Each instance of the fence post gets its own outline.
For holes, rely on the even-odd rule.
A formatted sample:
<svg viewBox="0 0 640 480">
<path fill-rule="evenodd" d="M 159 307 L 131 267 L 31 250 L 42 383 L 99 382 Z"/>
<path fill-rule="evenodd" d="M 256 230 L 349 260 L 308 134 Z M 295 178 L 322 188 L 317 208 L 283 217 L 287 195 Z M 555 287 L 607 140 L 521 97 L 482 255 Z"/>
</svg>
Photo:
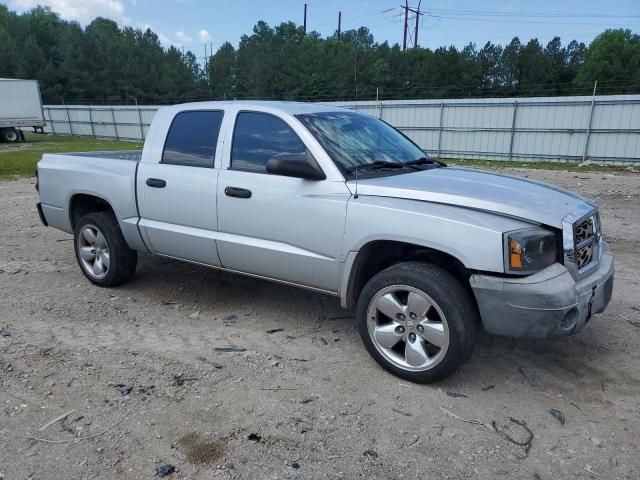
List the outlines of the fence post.
<svg viewBox="0 0 640 480">
<path fill-rule="evenodd" d="M 110 108 L 112 119 L 113 124 L 114 128 L 114 132 L 117 140 L 119 141 L 119 136 L 116 122 L 115 117 L 114 111 L 113 107 Z"/>
<path fill-rule="evenodd" d="M 65 109 L 69 128 L 70 135 L 74 135 L 74 134 L 68 108 L 69 107 L 65 105 Z"/>
<path fill-rule="evenodd" d="M 93 138 L 96 138 L 94 126 L 92 113 L 92 109 L 91 105 L 88 106 L 89 120 L 90 126 Z"/>
<path fill-rule="evenodd" d="M 55 128 L 54 120 L 52 119 L 51 110 L 49 107 L 46 107 L 46 111 L 48 115 L 48 119 L 51 127 L 52 132 L 55 136 L 57 134 Z"/>
<path fill-rule="evenodd" d="M 441 102 L 440 105 L 439 118 L 438 139 L 437 154 L 437 158 L 440 159 L 441 149 L 442 132 L 443 128 L 443 120 L 444 102 Z"/>
<path fill-rule="evenodd" d="M 593 113 L 595 106 L 595 100 L 597 84 L 597 79 L 594 83 L 592 98 L 588 120 L 587 132 L 586 133 L 585 143 L 582 160 L 583 165 L 587 161 L 587 157 L 590 137 L 592 124 Z"/>
<path fill-rule="evenodd" d="M 140 130 L 141 140 L 144 141 L 144 134 L 143 123 L 142 119 L 141 108 L 139 107 L 136 109 L 138 110 L 139 126 Z"/>
<path fill-rule="evenodd" d="M 509 153 L 508 160 L 511 161 L 513 153 L 513 149 L 515 133 L 516 118 L 517 114 L 518 101 L 514 99 L 514 105 L 512 118 L 511 133 L 510 140 Z"/>
</svg>

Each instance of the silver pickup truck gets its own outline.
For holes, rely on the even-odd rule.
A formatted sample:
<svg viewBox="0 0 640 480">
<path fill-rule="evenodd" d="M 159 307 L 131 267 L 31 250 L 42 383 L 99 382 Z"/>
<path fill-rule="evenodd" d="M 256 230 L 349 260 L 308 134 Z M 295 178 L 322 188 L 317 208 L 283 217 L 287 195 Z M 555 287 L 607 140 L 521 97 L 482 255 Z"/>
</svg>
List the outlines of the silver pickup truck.
<svg viewBox="0 0 640 480">
<path fill-rule="evenodd" d="M 154 118 L 142 151 L 46 154 L 37 165 L 38 212 L 43 223 L 73 234 L 76 258 L 84 275 L 97 286 L 113 287 L 133 277 L 139 251 L 307 288 L 339 297 L 342 307 L 355 310 L 359 332 L 370 355 L 387 370 L 410 381 L 427 383 L 450 376 L 470 356 L 481 325 L 492 334 L 538 337 L 575 334 L 593 315 L 603 311 L 612 297 L 614 267 L 611 252 L 602 237 L 598 206 L 573 193 L 538 182 L 475 170 L 449 167 L 429 157 L 407 137 L 379 119 L 350 110 L 316 104 L 273 102 L 205 102 L 162 107 Z"/>
</svg>

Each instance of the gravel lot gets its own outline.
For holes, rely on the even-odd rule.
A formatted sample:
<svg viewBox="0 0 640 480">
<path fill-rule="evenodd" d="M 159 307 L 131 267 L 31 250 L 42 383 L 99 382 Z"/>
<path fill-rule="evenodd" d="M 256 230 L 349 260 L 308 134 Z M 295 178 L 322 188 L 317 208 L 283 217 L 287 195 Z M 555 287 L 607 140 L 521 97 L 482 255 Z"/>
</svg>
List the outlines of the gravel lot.
<svg viewBox="0 0 640 480">
<path fill-rule="evenodd" d="M 386 373 L 367 355 L 354 328 L 352 315 L 340 309 L 336 298 L 158 258 L 141 256 L 135 280 L 127 285 L 110 291 L 92 286 L 81 274 L 73 256 L 71 236 L 40 225 L 34 207 L 36 197 L 31 180 L 0 182 L 0 477 L 5 479 L 154 478 L 155 469 L 167 463 L 176 466 L 171 478 L 310 479 L 518 478 L 529 479 L 588 478 L 637 478 L 640 470 L 640 240 L 640 176 L 517 170 L 515 174 L 546 180 L 593 197 L 601 204 L 605 235 L 615 253 L 617 270 L 614 299 L 608 309 L 574 337 L 533 341 L 483 336 L 469 363 L 451 379 L 434 386 L 411 385 Z M 524 422 L 534 437 L 528 449 L 493 431 L 493 421 L 502 433 L 523 444 L 529 437 L 527 430 L 514 422 Z M 564 426 L 550 412 L 551 408 L 563 413 Z M 238 347 L 239 352 L 216 351 L 221 347 Z M 134 386 L 125 396 L 117 385 Z"/>
</svg>

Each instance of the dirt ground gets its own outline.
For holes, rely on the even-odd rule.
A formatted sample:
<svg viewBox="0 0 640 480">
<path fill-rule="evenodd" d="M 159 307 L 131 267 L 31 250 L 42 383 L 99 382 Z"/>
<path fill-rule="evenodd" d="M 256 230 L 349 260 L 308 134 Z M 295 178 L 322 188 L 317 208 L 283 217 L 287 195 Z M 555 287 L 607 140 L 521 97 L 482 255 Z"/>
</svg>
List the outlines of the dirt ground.
<svg viewBox="0 0 640 480">
<path fill-rule="evenodd" d="M 40 225 L 35 209 L 36 194 L 31 179 L 0 183 L 0 479 L 154 478 L 156 469 L 170 463 L 176 471 L 165 478 L 313 479 L 317 478 L 374 479 L 479 478 L 483 479 L 638 478 L 640 465 L 640 176 L 519 170 L 515 174 L 546 180 L 593 197 L 601 204 L 605 235 L 614 250 L 617 270 L 613 301 L 606 312 L 595 317 L 583 331 L 572 337 L 533 341 L 483 335 L 470 361 L 455 376 L 433 387 L 410 384 L 382 371 L 363 349 L 350 314 L 340 309 L 336 298 L 173 261 L 142 255 L 135 280 L 123 287 L 107 290 L 94 287 L 82 276 L 74 258 L 70 235 Z M 523 444 L 533 434 L 529 447 L 518 445 L 493 430 L 492 421 L 502 433 Z M 228 346 L 241 351 L 217 351 Z"/>
</svg>

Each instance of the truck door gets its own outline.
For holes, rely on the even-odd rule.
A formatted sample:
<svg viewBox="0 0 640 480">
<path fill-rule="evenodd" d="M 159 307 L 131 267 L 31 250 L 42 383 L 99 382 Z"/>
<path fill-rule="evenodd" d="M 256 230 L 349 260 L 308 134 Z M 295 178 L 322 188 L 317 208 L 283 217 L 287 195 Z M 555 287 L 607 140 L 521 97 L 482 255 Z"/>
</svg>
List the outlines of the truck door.
<svg viewBox="0 0 640 480">
<path fill-rule="evenodd" d="M 266 161 L 279 154 L 297 154 L 305 152 L 306 146 L 290 125 L 281 118 L 270 114 L 250 111 L 241 111 L 237 114 L 230 151 L 225 153 L 225 163 L 229 155 L 229 168 L 220 171 L 218 196 L 219 230 L 217 244 L 222 265 L 227 268 L 334 292 L 337 291 L 347 201 L 350 195 L 344 181 L 326 180 L 316 181 L 270 174 L 266 172 Z"/>
<path fill-rule="evenodd" d="M 216 109 L 178 112 L 170 125 L 162 150 L 157 150 L 161 156 L 156 162 L 141 162 L 138 167 L 137 186 L 140 219 L 139 226 L 149 249 L 154 253 L 195 261 L 214 266 L 220 265 L 215 238 L 217 228 L 216 193 L 219 169 L 216 163 L 216 155 L 223 112 Z"/>
</svg>

